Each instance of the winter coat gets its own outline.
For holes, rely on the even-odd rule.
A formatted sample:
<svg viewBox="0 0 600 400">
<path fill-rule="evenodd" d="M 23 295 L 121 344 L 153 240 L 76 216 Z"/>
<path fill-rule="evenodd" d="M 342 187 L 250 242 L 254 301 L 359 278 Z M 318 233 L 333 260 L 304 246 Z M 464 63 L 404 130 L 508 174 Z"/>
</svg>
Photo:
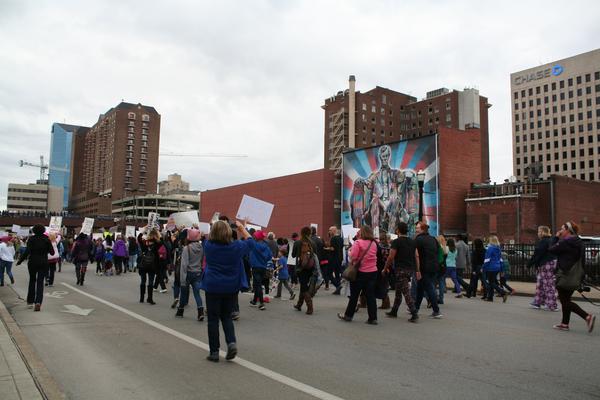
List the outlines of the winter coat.
<svg viewBox="0 0 600 400">
<path fill-rule="evenodd" d="M 236 293 L 244 288 L 248 288 L 248 284 L 244 268 L 243 259 L 256 246 L 256 242 L 252 239 L 246 240 L 236 240 L 230 243 L 226 244 L 215 242 L 208 240 L 203 243 L 206 265 L 203 279 L 201 283 L 201 289 L 208 293 L 231 294 Z"/>
<path fill-rule="evenodd" d="M 128 253 L 126 245 L 124 240 L 118 240 L 114 243 L 113 248 L 113 252 L 114 256 L 121 257 L 128 257 Z"/>
<path fill-rule="evenodd" d="M 30 237 L 27 242 L 27 246 L 25 250 L 21 255 L 17 264 L 18 266 L 26 259 L 28 259 L 28 267 L 40 271 L 47 270 L 48 266 L 48 254 L 54 254 L 54 249 L 48 237 L 43 234 L 39 235 L 35 235 Z"/>
<path fill-rule="evenodd" d="M 553 241 L 554 244 L 548 249 L 549 252 L 557 257 L 557 267 L 567 273 L 571 268 L 584 254 L 584 250 L 583 243 L 579 236 L 571 236 L 560 240 L 555 237 Z"/>
<path fill-rule="evenodd" d="M 485 258 L 483 266 L 483 272 L 500 272 L 502 268 L 503 264 L 501 256 L 501 250 L 499 246 L 494 245 L 490 244 L 486 250 Z"/>
<path fill-rule="evenodd" d="M 198 273 L 202 272 L 202 264 L 204 256 L 204 252 L 203 248 L 202 243 L 198 242 L 192 242 L 184 247 L 181 251 L 180 273 L 179 275 L 180 279 L 180 283 L 182 286 L 186 284 L 186 277 L 188 272 L 194 273 Z"/>
</svg>

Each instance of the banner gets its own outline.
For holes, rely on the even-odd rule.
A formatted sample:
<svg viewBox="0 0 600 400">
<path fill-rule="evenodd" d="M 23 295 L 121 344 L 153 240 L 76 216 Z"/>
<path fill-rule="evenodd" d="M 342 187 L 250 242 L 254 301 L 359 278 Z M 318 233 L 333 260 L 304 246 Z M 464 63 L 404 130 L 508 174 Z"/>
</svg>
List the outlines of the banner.
<svg viewBox="0 0 600 400">
<path fill-rule="evenodd" d="M 267 227 L 274 207 L 274 205 L 247 195 L 243 195 L 241 203 L 235 218 L 241 220 L 245 220 L 253 224 L 263 227 Z"/>
<path fill-rule="evenodd" d="M 93 218 L 89 218 L 85 217 L 83 222 L 82 227 L 80 232 L 85 234 L 87 235 L 91 235 L 94 223 L 94 219 Z"/>
<path fill-rule="evenodd" d="M 52 216 L 50 219 L 49 228 L 49 232 L 57 234 L 60 234 L 61 230 L 62 222 L 62 216 Z"/>
<path fill-rule="evenodd" d="M 369 225 L 374 229 L 378 228 L 379 233 L 394 233 L 396 225 L 401 221 L 408 223 L 410 237 L 415 235 L 415 224 L 419 218 L 419 199 L 418 172 L 422 170 L 425 175 L 423 191 L 423 219 L 430 225 L 430 235 L 437 235 L 438 229 L 437 211 L 438 207 L 437 134 L 349 152 L 343 154 L 342 221 L 342 225 L 350 225 L 357 228 L 363 225 Z"/>
</svg>

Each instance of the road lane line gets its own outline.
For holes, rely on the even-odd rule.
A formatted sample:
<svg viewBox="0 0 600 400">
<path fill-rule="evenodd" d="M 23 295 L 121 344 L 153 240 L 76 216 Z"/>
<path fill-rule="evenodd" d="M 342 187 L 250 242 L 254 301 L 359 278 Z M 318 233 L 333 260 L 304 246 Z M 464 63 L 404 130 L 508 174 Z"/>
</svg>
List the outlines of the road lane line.
<svg viewBox="0 0 600 400">
<path fill-rule="evenodd" d="M 269 369 L 236 356 L 234 360 L 230 361 L 273 380 L 319 399 L 326 400 L 344 400 L 339 397 L 293 379 Z M 96 296 L 83 291 L 66 283 L 62 282 L 61 284 L 76 292 L 92 299 L 114 309 L 155 328 L 171 335 L 208 352 L 210 347 L 207 344 L 166 326 L 127 309 Z M 220 351 L 221 356 L 225 358 L 226 352 Z"/>
</svg>

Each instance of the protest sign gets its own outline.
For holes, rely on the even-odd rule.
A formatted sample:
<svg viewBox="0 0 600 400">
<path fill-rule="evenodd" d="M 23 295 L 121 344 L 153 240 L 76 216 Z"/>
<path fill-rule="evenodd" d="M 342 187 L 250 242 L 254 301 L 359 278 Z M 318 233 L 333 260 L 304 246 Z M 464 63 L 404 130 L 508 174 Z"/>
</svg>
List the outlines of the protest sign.
<svg viewBox="0 0 600 400">
<path fill-rule="evenodd" d="M 201 222 L 198 223 L 198 228 L 201 233 L 207 235 L 210 233 L 210 228 L 211 228 L 209 223 Z"/>
<path fill-rule="evenodd" d="M 30 228 L 28 227 L 20 227 L 18 231 L 16 232 L 17 236 L 21 237 L 25 237 L 29 236 L 30 232 L 29 233 Z"/>
<path fill-rule="evenodd" d="M 50 218 L 50 222 L 48 227 L 48 231 L 52 233 L 58 234 L 61 232 L 62 220 L 62 216 L 54 216 Z"/>
<path fill-rule="evenodd" d="M 211 219 L 211 223 L 213 223 L 219 220 L 220 214 L 220 212 L 215 212 L 212 217 Z"/>
<path fill-rule="evenodd" d="M 0 231 L 0 238 L 9 236 L 8 233 L 4 231 Z"/>
<path fill-rule="evenodd" d="M 296 264 L 296 258 L 292 256 L 293 245 L 294 243 L 293 239 L 289 238 L 291 239 L 288 239 L 289 244 L 288 245 L 288 253 L 287 264 L 295 266 Z"/>
<path fill-rule="evenodd" d="M 358 228 L 353 227 L 353 225 L 342 225 L 342 229 L 343 237 L 345 238 L 349 238 L 351 241 L 360 229 Z"/>
<path fill-rule="evenodd" d="M 253 224 L 263 227 L 267 227 L 274 207 L 273 204 L 260 200 L 244 194 L 241 203 L 235 218 L 241 220 L 245 220 Z"/>
<path fill-rule="evenodd" d="M 126 236 L 127 238 L 132 237 L 136 238 L 135 226 L 128 226 L 130 225 L 126 226 Z"/>
<path fill-rule="evenodd" d="M 93 233 L 92 236 L 93 240 L 102 239 L 103 239 L 103 234 L 101 233 Z"/>
<path fill-rule="evenodd" d="M 20 225 L 13 224 L 11 230 L 11 231 L 16 233 L 20 231 L 21 227 Z"/>
<path fill-rule="evenodd" d="M 94 219 L 93 218 L 89 218 L 85 217 L 83 222 L 82 227 L 80 232 L 85 234 L 87 235 L 91 235 L 94 223 Z"/>
<path fill-rule="evenodd" d="M 150 229 L 154 228 L 159 229 L 160 229 L 159 218 L 159 214 L 155 212 L 149 212 L 148 215 L 147 224 L 147 228 Z"/>
<path fill-rule="evenodd" d="M 194 226 L 194 225 L 198 226 L 200 222 L 198 215 L 198 211 L 189 211 L 183 212 L 173 213 L 171 216 L 176 226 L 179 227 L 183 226 L 188 228 Z"/>
</svg>

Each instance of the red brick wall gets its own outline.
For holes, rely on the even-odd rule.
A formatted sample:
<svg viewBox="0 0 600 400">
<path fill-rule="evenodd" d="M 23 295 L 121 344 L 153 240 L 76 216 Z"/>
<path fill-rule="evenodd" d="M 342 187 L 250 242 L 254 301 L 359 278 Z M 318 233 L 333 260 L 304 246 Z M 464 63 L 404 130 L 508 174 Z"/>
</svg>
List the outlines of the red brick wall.
<svg viewBox="0 0 600 400">
<path fill-rule="evenodd" d="M 440 127 L 438 150 L 439 172 L 439 206 L 440 214 L 439 218 L 440 232 L 466 232 L 466 205 L 464 200 L 472 182 L 482 182 L 481 144 L 480 131 L 476 129 L 461 130 Z"/>
<path fill-rule="evenodd" d="M 234 219 L 244 194 L 275 204 L 269 225 L 266 230 L 275 232 L 277 236 L 287 236 L 294 232 L 299 232 L 300 228 L 314 223 L 318 223 L 318 232 L 322 237 L 326 232 L 328 227 L 337 223 L 339 219 L 339 211 L 334 215 L 334 172 L 329 170 L 321 169 L 302 173 L 258 181 L 202 192 L 200 210 L 201 221 L 207 221 L 212 217 L 213 213 L 218 211 L 223 215 L 227 215 L 230 219 Z"/>
<path fill-rule="evenodd" d="M 565 222 L 569 220 L 576 222 L 580 227 L 580 234 L 587 236 L 600 236 L 600 182 L 587 182 L 563 176 L 554 175 L 550 177 L 555 183 L 554 187 L 555 199 L 555 229 Z"/>
</svg>

